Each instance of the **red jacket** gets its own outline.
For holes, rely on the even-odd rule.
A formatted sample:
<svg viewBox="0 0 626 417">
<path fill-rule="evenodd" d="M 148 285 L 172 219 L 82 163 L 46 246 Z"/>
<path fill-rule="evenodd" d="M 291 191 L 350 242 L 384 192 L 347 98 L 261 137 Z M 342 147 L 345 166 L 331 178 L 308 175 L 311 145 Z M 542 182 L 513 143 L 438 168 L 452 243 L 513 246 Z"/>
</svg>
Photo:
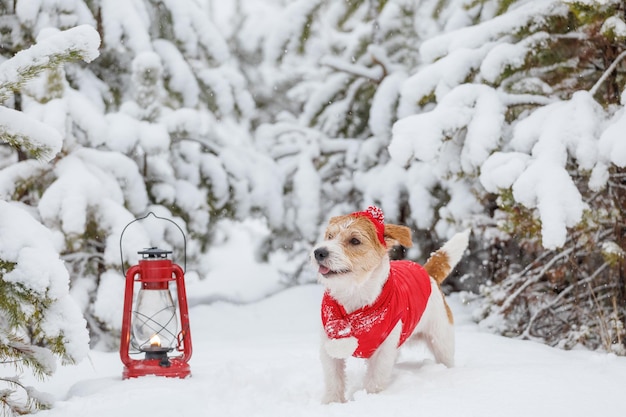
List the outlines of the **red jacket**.
<svg viewBox="0 0 626 417">
<path fill-rule="evenodd" d="M 398 346 L 402 345 L 412 333 L 424 312 L 431 290 L 430 278 L 422 266 L 410 261 L 392 261 L 389 276 L 379 296 L 373 304 L 347 314 L 344 308 L 327 292 L 323 295 L 321 313 L 323 325 L 328 338 L 335 339 L 353 336 L 358 340 L 358 346 L 352 356 L 369 359 L 401 319 L 402 321 L 402 332 Z"/>
</svg>

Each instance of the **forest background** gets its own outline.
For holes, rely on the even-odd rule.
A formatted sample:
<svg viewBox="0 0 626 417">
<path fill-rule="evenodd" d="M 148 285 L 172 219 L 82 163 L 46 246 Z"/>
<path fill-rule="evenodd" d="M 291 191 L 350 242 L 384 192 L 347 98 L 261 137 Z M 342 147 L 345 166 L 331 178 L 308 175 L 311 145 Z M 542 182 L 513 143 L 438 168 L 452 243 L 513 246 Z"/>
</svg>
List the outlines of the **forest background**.
<svg viewBox="0 0 626 417">
<path fill-rule="evenodd" d="M 393 255 L 421 261 L 456 231 L 472 227 L 471 249 L 445 291 L 466 291 L 482 303 L 474 318 L 483 326 L 503 335 L 536 340 L 567 349 L 582 347 L 626 355 L 626 221 L 626 162 L 624 74 L 626 51 L 626 1 L 503 0 L 242 0 L 227 2 L 204 0 L 0 0 L 0 311 L 1 358 L 49 375 L 49 356 L 55 354 L 70 362 L 80 360 L 88 348 L 115 350 L 119 341 L 120 311 L 123 289 L 122 262 L 133 262 L 138 247 L 172 247 L 179 260 L 184 250 L 189 283 L 211 280 L 211 253 L 236 233 L 247 235 L 259 263 L 276 271 L 277 280 L 256 292 L 216 291 L 196 296 L 196 303 L 225 299 L 247 303 L 281 289 L 316 280 L 307 259 L 328 218 L 377 204 L 384 210 L 387 222 L 409 225 L 414 232 L 415 248 L 395 248 Z M 121 237 L 125 225 L 149 212 L 174 220 L 185 232 L 186 242 L 168 226 L 150 222 Z M 1 376 L 10 385 L 20 384 L 16 378 Z"/>
</svg>

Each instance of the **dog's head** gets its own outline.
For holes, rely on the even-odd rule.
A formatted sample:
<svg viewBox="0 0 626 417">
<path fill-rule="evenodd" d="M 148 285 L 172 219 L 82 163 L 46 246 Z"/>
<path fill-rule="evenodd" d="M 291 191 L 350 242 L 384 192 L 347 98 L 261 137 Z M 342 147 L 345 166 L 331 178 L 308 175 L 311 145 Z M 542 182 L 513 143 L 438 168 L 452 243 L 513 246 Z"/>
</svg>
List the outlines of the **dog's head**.
<svg viewBox="0 0 626 417">
<path fill-rule="evenodd" d="M 365 211 L 331 218 L 324 235 L 324 240 L 314 248 L 311 257 L 318 270 L 319 281 L 326 286 L 331 288 L 362 285 L 380 271 L 386 275 L 389 261 L 387 250 L 395 245 L 412 246 L 411 232 L 408 227 L 389 224 L 385 226 L 382 211 L 375 207 L 370 207 Z"/>
</svg>

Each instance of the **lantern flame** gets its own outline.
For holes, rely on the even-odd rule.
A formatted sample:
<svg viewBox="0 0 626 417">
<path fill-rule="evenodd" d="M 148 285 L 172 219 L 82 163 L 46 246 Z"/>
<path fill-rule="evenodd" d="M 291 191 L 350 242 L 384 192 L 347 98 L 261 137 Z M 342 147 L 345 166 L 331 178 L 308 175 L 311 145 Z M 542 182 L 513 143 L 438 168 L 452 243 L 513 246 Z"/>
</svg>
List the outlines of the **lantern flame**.
<svg viewBox="0 0 626 417">
<path fill-rule="evenodd" d="M 161 344 L 160 337 L 156 334 L 150 338 L 150 346 L 153 347 L 161 347 Z"/>
</svg>

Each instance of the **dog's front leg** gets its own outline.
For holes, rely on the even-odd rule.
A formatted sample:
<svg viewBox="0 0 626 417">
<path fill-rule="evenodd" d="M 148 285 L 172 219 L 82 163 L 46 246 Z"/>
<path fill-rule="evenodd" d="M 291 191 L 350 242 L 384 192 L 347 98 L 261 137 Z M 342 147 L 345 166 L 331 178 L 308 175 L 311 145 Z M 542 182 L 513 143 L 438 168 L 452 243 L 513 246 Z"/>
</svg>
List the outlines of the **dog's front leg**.
<svg viewBox="0 0 626 417">
<path fill-rule="evenodd" d="M 379 347 L 373 355 L 368 361 L 368 365 L 364 384 L 365 388 L 368 393 L 378 393 L 386 388 L 390 380 L 393 368 L 398 356 L 398 344 L 400 339 L 402 328 L 402 323 L 400 320 L 396 325 L 387 338 Z"/>
<path fill-rule="evenodd" d="M 325 392 L 322 401 L 326 404 L 334 402 L 345 402 L 345 375 L 346 359 L 331 357 L 327 350 L 326 344 L 329 340 L 324 332 L 323 332 L 320 345 L 320 356 L 325 382 Z"/>
</svg>

